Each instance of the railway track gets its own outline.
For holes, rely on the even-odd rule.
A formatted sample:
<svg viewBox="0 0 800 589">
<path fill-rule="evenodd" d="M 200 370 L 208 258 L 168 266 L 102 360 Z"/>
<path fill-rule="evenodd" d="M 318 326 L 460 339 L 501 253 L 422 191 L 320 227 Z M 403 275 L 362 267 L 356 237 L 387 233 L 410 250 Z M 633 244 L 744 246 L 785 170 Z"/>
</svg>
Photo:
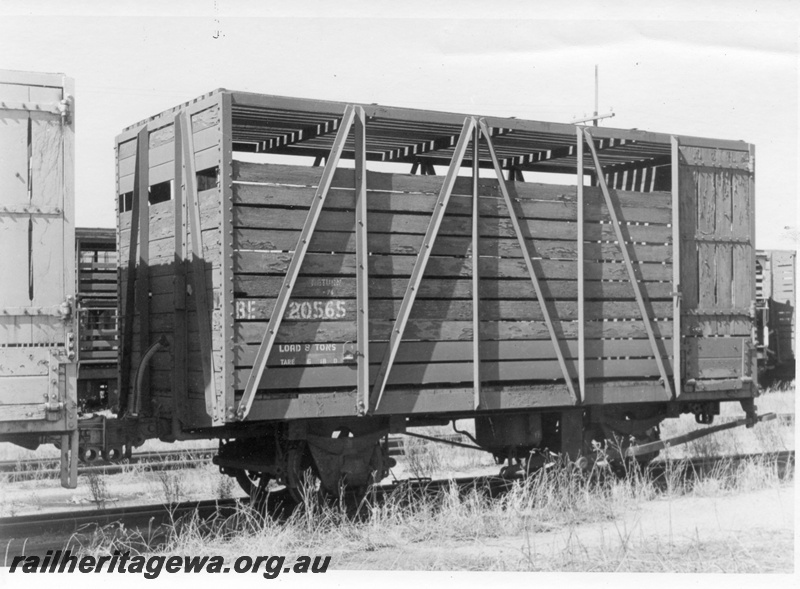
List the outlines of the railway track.
<svg viewBox="0 0 800 589">
<path fill-rule="evenodd" d="M 146 531 L 141 533 L 142 540 L 151 548 L 167 539 L 172 526 L 180 526 L 181 519 L 194 514 L 202 521 L 209 521 L 217 517 L 227 518 L 249 503 L 246 499 L 225 499 L 219 500 L 191 501 L 168 505 L 161 504 L 114 508 L 92 511 L 32 515 L 19 517 L 0 518 L 0 547 L 7 554 L 29 554 L 44 555 L 46 551 L 84 546 L 100 534 L 107 540 L 115 534 L 124 532 L 130 544 L 130 530 Z M 646 471 L 655 484 L 665 486 L 677 478 L 688 480 L 699 479 L 711 473 L 722 474 L 733 471 L 745 460 L 763 460 L 774 461 L 780 479 L 786 478 L 793 471 L 795 463 L 795 451 L 662 461 L 653 461 Z M 494 499 L 512 488 L 516 480 L 497 476 L 481 476 L 438 480 L 408 479 L 375 486 L 369 500 L 378 501 L 401 490 L 411 499 L 424 495 L 432 495 L 455 484 L 463 494 L 477 488 Z M 288 512 L 284 507 L 290 503 L 286 491 L 280 490 L 269 495 L 267 510 L 278 517 Z"/>
<path fill-rule="evenodd" d="M 209 463 L 218 450 L 217 446 L 204 448 L 175 451 L 143 452 L 134 454 L 131 459 L 120 462 L 109 462 L 101 460 L 86 464 L 79 465 L 78 475 L 110 475 L 123 473 L 138 465 L 149 471 L 173 470 L 198 467 Z M 10 483 L 29 480 L 56 479 L 61 475 L 59 458 L 44 459 L 0 461 L 0 476 Z M 405 454 L 404 436 L 390 436 L 387 445 L 390 456 L 401 456 Z M 463 442 L 464 438 L 459 434 L 435 436 L 444 442 Z"/>
<path fill-rule="evenodd" d="M 150 471 L 160 471 L 193 468 L 207 464 L 217 452 L 216 447 L 193 449 L 135 453 L 131 459 L 121 462 L 106 462 L 102 460 L 87 464 L 80 464 L 78 471 L 78 475 L 111 475 L 125 472 L 135 465 L 139 465 Z M 60 477 L 59 458 L 45 459 L 0 461 L 0 477 L 8 483 L 42 479 L 56 479 Z M 389 437 L 387 447 L 390 456 L 403 456 L 405 452 L 405 436 L 396 435 Z M 461 443 L 467 441 L 461 434 L 438 435 L 434 437 L 442 442 Z M 794 424 L 795 413 L 782 413 L 775 417 L 783 425 L 790 426 Z M 737 419 L 723 417 L 718 419 L 719 423 L 725 423 Z"/>
</svg>

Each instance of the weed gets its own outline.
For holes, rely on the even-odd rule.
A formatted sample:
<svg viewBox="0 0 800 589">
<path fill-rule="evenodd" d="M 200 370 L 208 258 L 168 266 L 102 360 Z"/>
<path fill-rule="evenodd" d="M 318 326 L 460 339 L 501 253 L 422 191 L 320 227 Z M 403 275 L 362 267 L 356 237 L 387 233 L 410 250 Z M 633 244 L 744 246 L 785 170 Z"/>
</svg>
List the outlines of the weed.
<svg viewBox="0 0 800 589">
<path fill-rule="evenodd" d="M 233 497 L 234 483 L 234 478 L 219 473 L 212 481 L 212 491 L 217 499 L 227 499 Z"/>
<path fill-rule="evenodd" d="M 163 495 L 166 504 L 174 504 L 180 502 L 185 495 L 185 491 L 183 485 L 182 476 L 180 472 L 158 471 L 158 477 L 160 482 Z"/>
<path fill-rule="evenodd" d="M 92 497 L 92 501 L 97 505 L 99 509 L 104 509 L 107 501 L 109 500 L 109 496 L 106 481 L 104 477 L 95 473 L 90 473 L 86 475 L 89 485 L 90 492 Z"/>
</svg>

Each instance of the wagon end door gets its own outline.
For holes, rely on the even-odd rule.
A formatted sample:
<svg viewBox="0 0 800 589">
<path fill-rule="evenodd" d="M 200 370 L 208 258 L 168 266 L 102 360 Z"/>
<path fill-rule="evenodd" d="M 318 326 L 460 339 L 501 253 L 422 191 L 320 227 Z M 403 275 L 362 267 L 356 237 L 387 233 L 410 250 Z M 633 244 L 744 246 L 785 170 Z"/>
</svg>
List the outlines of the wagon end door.
<svg viewBox="0 0 800 589">
<path fill-rule="evenodd" d="M 742 144 L 742 149 L 725 149 L 680 143 L 678 147 L 678 175 L 680 207 L 680 222 L 682 374 L 683 390 L 686 394 L 731 390 L 749 393 L 754 390 L 756 378 L 755 314 L 756 296 L 754 225 L 754 153 L 752 145 Z"/>
</svg>

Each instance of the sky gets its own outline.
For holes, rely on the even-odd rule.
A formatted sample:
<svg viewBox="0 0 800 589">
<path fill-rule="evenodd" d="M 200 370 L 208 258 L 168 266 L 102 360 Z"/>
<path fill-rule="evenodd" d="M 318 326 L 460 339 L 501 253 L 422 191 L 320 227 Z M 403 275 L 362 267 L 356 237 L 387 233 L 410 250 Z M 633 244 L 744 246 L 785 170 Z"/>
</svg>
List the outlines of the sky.
<svg viewBox="0 0 800 589">
<path fill-rule="evenodd" d="M 600 112 L 614 111 L 616 117 L 601 122 L 605 126 L 747 141 L 756 145 L 756 220 L 758 248 L 796 248 L 798 167 L 798 3 L 784 1 L 707 3 L 675 1 L 653 8 L 639 2 L 572 2 L 559 6 L 503 2 L 361 2 L 276 1 L 265 3 L 226 0 L 109 2 L 87 1 L 57 2 L 4 0 L 0 5 L 0 69 L 63 72 L 76 80 L 76 219 L 79 226 L 115 226 L 114 137 L 125 127 L 218 87 L 271 94 L 563 122 L 592 113 L 594 101 L 594 65 L 600 66 Z"/>
</svg>

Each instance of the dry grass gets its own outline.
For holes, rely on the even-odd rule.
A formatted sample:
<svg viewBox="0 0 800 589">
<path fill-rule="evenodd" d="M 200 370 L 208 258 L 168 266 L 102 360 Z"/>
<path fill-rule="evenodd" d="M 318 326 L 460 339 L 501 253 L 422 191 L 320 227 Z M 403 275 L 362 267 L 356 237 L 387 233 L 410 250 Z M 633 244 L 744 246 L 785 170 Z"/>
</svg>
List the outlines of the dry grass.
<svg viewBox="0 0 800 589">
<path fill-rule="evenodd" d="M 793 483 L 793 473 L 781 481 L 775 461 L 767 457 L 721 467 L 708 475 L 690 480 L 682 478 L 679 466 L 668 467 L 663 482 L 657 482 L 632 467 L 620 478 L 597 466 L 591 473 L 582 473 L 563 462 L 518 482 L 504 496 L 491 500 L 481 488 L 462 493 L 453 485 L 435 494 L 411 496 L 403 486 L 385 501 L 365 506 L 356 519 L 335 506 L 320 504 L 315 494 L 309 492 L 305 505 L 284 521 L 274 521 L 243 507 L 233 516 L 206 523 L 193 518 L 177 521 L 156 535 L 153 530 L 121 534 L 118 528 L 101 530 L 84 549 L 89 552 L 105 552 L 116 549 L 196 555 L 223 554 L 232 559 L 241 554 L 332 554 L 332 569 L 572 571 L 693 572 L 763 572 L 792 570 L 793 536 L 787 529 L 771 530 L 755 527 L 738 536 L 700 535 L 676 538 L 650 534 L 629 516 L 664 504 L 676 513 L 686 508 L 686 501 L 733 501 L 743 493 L 785 492 Z M 443 471 L 455 473 L 493 465 L 492 457 L 470 450 L 412 441 L 407 444 L 408 455 L 395 470 L 408 476 L 441 478 Z M 749 430 L 742 428 L 717 434 L 701 445 L 687 446 L 686 452 L 702 456 L 793 449 L 794 429 L 773 421 Z M 172 473 L 176 480 L 151 479 L 151 493 L 169 501 L 188 489 L 201 489 L 221 498 L 231 493 L 231 481 L 206 468 Z M 794 391 L 770 391 L 758 400 L 759 412 L 789 413 L 794 411 Z M 667 437 L 698 428 L 691 416 L 665 423 L 663 435 Z M 738 404 L 723 404 L 723 415 L 742 415 Z M 611 530 L 598 538 L 587 536 L 586 530 Z"/>
<path fill-rule="evenodd" d="M 791 535 L 782 533 L 774 538 L 771 554 L 763 555 L 751 538 L 737 545 L 699 537 L 678 542 L 643 534 L 635 535 L 636 528 L 615 528 L 625 516 L 655 501 L 675 502 L 683 498 L 717 496 L 777 488 L 788 483 L 778 480 L 775 464 L 764 458 L 716 472 L 696 481 L 683 480 L 675 469 L 667 473 L 666 484 L 658 484 L 633 468 L 622 479 L 601 468 L 586 474 L 563 462 L 514 485 L 505 495 L 491 500 L 480 487 L 464 493 L 452 485 L 435 494 L 410 496 L 408 489 L 400 486 L 387 500 L 365 507 L 356 519 L 335 506 L 320 503 L 315 494 L 309 492 L 305 504 L 284 522 L 262 517 L 243 506 L 236 515 L 207 524 L 192 518 L 174 522 L 155 546 L 146 535 L 119 536 L 117 528 L 95 538 L 88 550 L 92 552 L 126 549 L 182 554 L 223 554 L 233 558 L 241 554 L 285 554 L 291 557 L 301 553 L 332 554 L 334 568 L 345 569 L 576 571 L 706 571 L 751 572 L 786 569 L 787 556 L 791 559 Z M 585 540 L 580 530 L 601 524 L 617 531 L 599 542 Z M 558 548 L 540 538 L 560 537 Z M 507 546 L 502 550 L 490 549 L 493 544 Z"/>
</svg>

